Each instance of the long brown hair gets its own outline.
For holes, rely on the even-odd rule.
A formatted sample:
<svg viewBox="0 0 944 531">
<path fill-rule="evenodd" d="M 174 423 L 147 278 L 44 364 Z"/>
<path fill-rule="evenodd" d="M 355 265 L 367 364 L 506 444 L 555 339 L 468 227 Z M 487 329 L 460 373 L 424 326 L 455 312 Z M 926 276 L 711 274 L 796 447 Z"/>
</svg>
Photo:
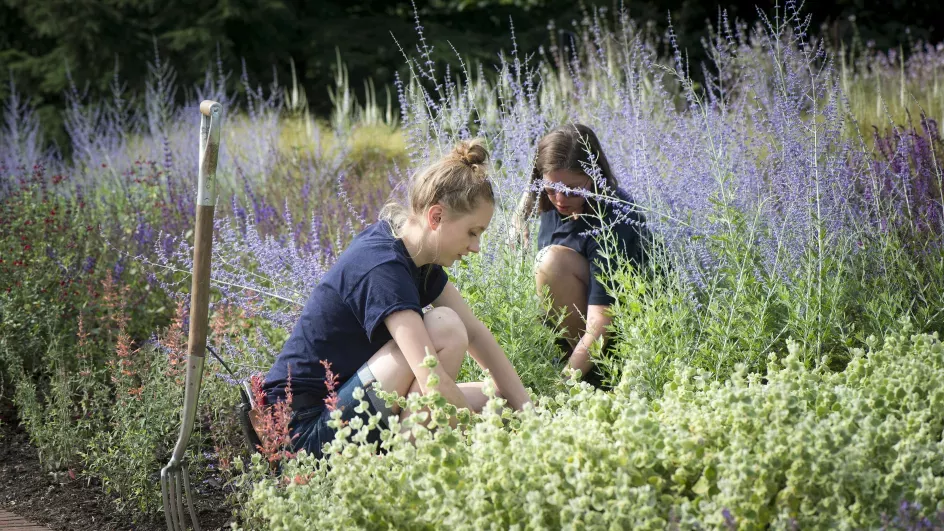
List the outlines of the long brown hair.
<svg viewBox="0 0 944 531">
<path fill-rule="evenodd" d="M 571 170 L 586 174 L 591 166 L 598 168 L 607 188 L 614 192 L 619 186 L 615 178 L 597 136 L 588 126 L 578 123 L 567 123 L 553 130 L 542 137 L 538 144 L 537 153 L 533 170 L 531 184 L 535 186 L 536 181 L 542 181 L 544 175 L 555 170 Z M 543 187 L 539 187 L 537 193 L 539 202 L 538 209 L 541 213 L 554 209 Z"/>
</svg>

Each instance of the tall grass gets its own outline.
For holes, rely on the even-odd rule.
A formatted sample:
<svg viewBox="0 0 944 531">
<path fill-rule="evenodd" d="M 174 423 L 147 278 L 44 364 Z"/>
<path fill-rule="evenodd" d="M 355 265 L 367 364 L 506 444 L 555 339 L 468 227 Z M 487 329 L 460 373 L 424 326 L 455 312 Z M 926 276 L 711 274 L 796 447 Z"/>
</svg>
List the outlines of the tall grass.
<svg viewBox="0 0 944 531">
<path fill-rule="evenodd" d="M 837 55 L 839 59 L 841 86 L 849 101 L 850 111 L 864 130 L 868 131 L 874 127 L 883 130 L 891 125 L 908 123 L 923 115 L 938 118 L 944 115 L 944 46 L 927 43 L 915 43 L 906 55 L 904 47 L 883 51 L 854 46 L 840 49 Z"/>
</svg>

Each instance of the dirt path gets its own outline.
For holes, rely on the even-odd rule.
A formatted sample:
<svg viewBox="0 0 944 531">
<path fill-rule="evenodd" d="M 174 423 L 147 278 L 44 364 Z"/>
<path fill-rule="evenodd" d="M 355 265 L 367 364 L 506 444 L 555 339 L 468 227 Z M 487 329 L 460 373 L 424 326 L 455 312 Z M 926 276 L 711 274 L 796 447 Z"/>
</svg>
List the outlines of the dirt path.
<svg viewBox="0 0 944 531">
<path fill-rule="evenodd" d="M 5 531 L 50 531 L 49 528 L 44 527 L 34 524 L 23 519 L 12 513 L 0 509 L 0 530 Z"/>
</svg>

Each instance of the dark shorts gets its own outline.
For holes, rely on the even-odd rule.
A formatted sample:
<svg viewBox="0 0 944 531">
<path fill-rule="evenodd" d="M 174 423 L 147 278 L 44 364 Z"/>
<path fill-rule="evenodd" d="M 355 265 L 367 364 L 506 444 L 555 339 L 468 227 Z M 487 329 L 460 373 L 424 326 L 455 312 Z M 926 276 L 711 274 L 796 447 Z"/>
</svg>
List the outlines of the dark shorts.
<svg viewBox="0 0 944 531">
<path fill-rule="evenodd" d="M 380 428 L 387 428 L 387 417 L 393 413 L 372 389 L 372 384 L 376 380 L 366 363 L 354 375 L 341 385 L 337 392 L 338 399 L 337 406 L 342 412 L 342 420 L 349 422 L 355 417 L 360 417 L 366 424 L 369 417 L 379 412 L 382 414 Z M 323 403 L 305 409 L 293 412 L 289 426 L 290 432 L 294 439 L 294 448 L 295 452 L 305 449 L 308 453 L 321 457 L 323 445 L 334 440 L 335 430 L 327 425 L 331 419 L 330 413 Z M 368 405 L 366 412 L 358 413 L 354 410 L 360 401 L 353 398 L 354 390 L 359 387 L 365 390 L 365 400 Z M 367 439 L 369 443 L 380 442 L 380 429 L 375 429 L 369 433 Z"/>
</svg>

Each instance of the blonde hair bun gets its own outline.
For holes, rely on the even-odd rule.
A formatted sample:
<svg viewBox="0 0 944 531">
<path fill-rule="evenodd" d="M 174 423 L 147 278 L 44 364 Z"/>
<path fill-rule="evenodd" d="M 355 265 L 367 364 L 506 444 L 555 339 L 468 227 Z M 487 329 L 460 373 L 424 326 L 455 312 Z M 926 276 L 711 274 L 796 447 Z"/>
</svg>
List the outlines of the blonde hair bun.
<svg viewBox="0 0 944 531">
<path fill-rule="evenodd" d="M 482 164 L 488 159 L 488 153 L 481 139 L 475 139 L 468 141 L 462 141 L 457 144 L 451 153 L 451 157 L 471 167 Z"/>
<path fill-rule="evenodd" d="M 495 203 L 494 191 L 488 178 L 485 164 L 488 154 L 482 139 L 472 139 L 459 142 L 451 151 L 439 160 L 413 174 L 409 180 L 407 192 L 407 205 L 401 205 L 391 198 L 381 211 L 380 218 L 389 222 L 395 235 L 411 216 L 421 218 L 423 213 L 431 206 L 438 203 L 454 214 L 466 214 L 473 211 L 480 202 Z"/>
</svg>

